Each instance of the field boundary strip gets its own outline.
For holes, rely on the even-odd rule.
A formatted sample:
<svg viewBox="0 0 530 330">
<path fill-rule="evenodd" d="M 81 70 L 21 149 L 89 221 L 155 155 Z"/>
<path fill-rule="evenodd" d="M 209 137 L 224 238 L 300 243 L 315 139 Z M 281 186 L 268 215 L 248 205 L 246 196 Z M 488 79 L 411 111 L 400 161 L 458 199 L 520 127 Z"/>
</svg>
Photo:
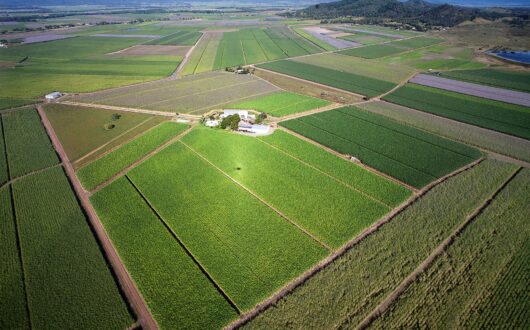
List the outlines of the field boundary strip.
<svg viewBox="0 0 530 330">
<path fill-rule="evenodd" d="M 29 172 L 20 176 L 14 178 L 10 178 L 8 181 L 1 185 L 0 184 L 0 189 L 4 188 L 4 187 L 12 184 L 23 179 L 35 174 L 39 174 L 40 173 L 56 167 L 60 167 L 64 164 L 60 163 L 59 163 L 54 165 L 53 165 L 43 168 Z"/>
<path fill-rule="evenodd" d="M 245 100 L 250 99 L 257 97 L 263 96 L 274 93 L 279 91 L 268 91 L 264 92 L 247 96 L 227 102 L 217 103 L 217 104 L 205 107 L 189 112 L 189 114 L 193 114 L 197 112 L 201 112 L 210 109 L 215 109 L 220 106 L 226 105 L 227 104 L 238 103 Z M 277 87 L 273 85 L 275 88 Z"/>
<path fill-rule="evenodd" d="M 114 106 L 101 104 L 91 103 L 83 103 L 68 101 L 57 102 L 60 104 L 76 106 L 90 107 L 108 110 L 113 111 L 120 111 L 138 113 L 148 114 L 153 115 L 171 117 L 178 115 L 173 112 L 168 112 L 148 110 L 145 109 L 133 108 Z"/>
<path fill-rule="evenodd" d="M 118 283 L 120 290 L 128 304 L 138 319 L 142 327 L 147 330 L 154 330 L 159 328 L 151 313 L 144 299 L 141 295 L 134 281 L 131 277 L 121 259 L 101 222 L 75 174 L 75 172 L 60 141 L 53 128 L 42 106 L 37 106 L 37 111 L 53 145 L 61 160 L 67 176 L 72 186 L 76 196 L 85 214 L 89 221 L 90 226 L 109 266 L 109 269 Z"/>
<path fill-rule="evenodd" d="M 105 181 L 99 184 L 87 194 L 91 196 L 99 191 L 109 185 L 116 180 L 124 176 L 133 169 L 140 165 L 146 161 L 150 158 L 155 155 L 187 134 L 194 128 L 191 126 L 179 134 L 175 136 L 161 145 L 152 150 L 140 158 Z"/>
<path fill-rule="evenodd" d="M 280 211 L 259 196 L 251 190 L 238 181 L 233 178 L 228 174 L 214 164 L 205 157 L 195 150 L 192 147 L 181 141 L 178 141 L 181 143 L 192 152 L 197 156 L 234 183 L 242 189 L 244 190 L 263 204 L 276 213 L 286 221 L 292 225 L 317 243 L 326 249 L 328 252 L 333 251 L 333 249 L 302 227 L 294 222 L 285 215 Z"/>
<path fill-rule="evenodd" d="M 303 140 L 308 142 L 323 149 L 328 152 L 337 156 L 345 160 L 345 155 L 326 146 L 308 138 L 300 134 L 282 126 L 279 126 L 279 130 L 280 129 Z M 371 172 L 383 177 L 396 183 L 407 188 L 416 193 L 420 190 L 419 189 L 397 179 L 389 175 L 367 165 L 363 163 L 358 163 L 358 165 L 362 167 Z"/>
<path fill-rule="evenodd" d="M 77 159 L 72 162 L 74 164 L 78 163 L 84 159 L 90 156 L 118 139 L 144 124 L 153 119 L 153 117 L 149 117 L 143 121 L 133 127 L 132 127 L 113 138 L 102 145 L 98 146 L 98 147 Z M 124 144 L 128 142 L 138 136 L 139 135 L 136 135 L 130 139 L 110 150 L 114 150 L 115 148 Z M 154 127 L 158 126 L 159 125 L 155 125 Z"/>
<path fill-rule="evenodd" d="M 440 178 L 432 182 L 416 194 L 413 195 L 378 221 L 374 223 L 350 241 L 346 243 L 332 254 L 327 257 L 295 279 L 277 291 L 264 301 L 259 304 L 252 310 L 242 315 L 241 317 L 225 327 L 226 330 L 231 330 L 238 329 L 245 325 L 269 308 L 273 306 L 286 296 L 302 285 L 315 275 L 328 266 L 366 238 L 380 229 L 385 224 L 389 222 L 422 197 L 434 188 L 449 179 L 473 168 L 482 162 L 486 158 L 481 158 Z"/>
<path fill-rule="evenodd" d="M 425 273 L 428 269 L 439 257 L 443 255 L 446 251 L 464 230 L 473 223 L 476 218 L 490 205 L 497 196 L 515 177 L 523 168 L 519 166 L 487 199 L 470 214 L 466 218 L 441 244 L 437 246 L 425 260 L 396 287 L 390 294 L 357 325 L 357 329 L 366 329 L 380 316 L 387 311 L 407 289 L 412 284 L 418 279 L 421 274 Z M 345 317 L 340 324 L 334 326 L 334 330 L 340 328 L 349 318 Z"/>
<path fill-rule="evenodd" d="M 176 79 L 181 70 L 184 68 L 190 57 L 197 46 L 205 37 L 206 33 L 201 33 L 201 36 L 187 52 L 183 59 L 179 64 L 173 73 L 171 74 L 170 79 Z M 195 73 L 195 69 L 194 67 L 193 73 Z M 201 55 L 201 60 L 202 58 L 202 53 Z M 198 64 L 200 62 L 200 58 L 199 60 Z"/>
<path fill-rule="evenodd" d="M 9 159 L 8 155 L 7 142 L 5 138 L 5 132 L 4 121 L 1 114 L 0 115 L 0 125 L 1 133 L 3 144 L 3 156 L 5 160 L 6 167 L 7 181 L 8 183 L 11 179 L 11 175 L 9 165 Z M 0 188 L 4 186 L 0 186 L 0 187 Z"/>
<path fill-rule="evenodd" d="M 322 107 L 309 110 L 306 111 L 280 117 L 275 117 L 279 119 L 278 123 L 286 121 L 300 118 L 312 115 L 337 109 L 341 108 L 345 106 L 345 104 L 337 103 L 332 103 L 330 104 Z M 355 103 L 351 105 L 357 104 L 361 104 L 359 103 Z"/>
<path fill-rule="evenodd" d="M 230 297 L 213 278 L 206 269 L 188 248 L 177 234 L 171 227 L 164 219 L 141 191 L 127 175 L 124 176 L 130 184 L 145 203 L 158 219 L 168 232 L 184 251 L 193 262 L 200 270 L 203 274 L 219 293 L 231 306 L 240 316 L 241 311 Z"/>
<path fill-rule="evenodd" d="M 391 211 L 392 207 L 384 202 L 365 192 L 360 189 L 353 186 L 328 173 L 327 173 L 295 156 L 259 138 L 257 140 L 282 153 L 293 159 L 314 170 L 326 176 L 340 184 L 365 196 L 370 199 L 379 204 L 386 207 Z"/>
</svg>

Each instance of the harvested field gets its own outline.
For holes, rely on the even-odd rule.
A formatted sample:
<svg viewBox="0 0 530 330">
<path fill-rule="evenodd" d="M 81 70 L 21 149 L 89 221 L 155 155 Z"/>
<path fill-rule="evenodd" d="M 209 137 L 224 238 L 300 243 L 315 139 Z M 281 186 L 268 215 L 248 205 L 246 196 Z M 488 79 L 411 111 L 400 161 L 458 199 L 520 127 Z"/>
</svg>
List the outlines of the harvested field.
<svg viewBox="0 0 530 330">
<path fill-rule="evenodd" d="M 444 40 L 442 39 L 426 37 L 414 37 L 416 38 L 405 39 L 383 44 L 379 45 L 374 45 L 362 47 L 342 51 L 339 53 L 346 55 L 372 59 L 393 55 L 419 48 L 429 46 L 443 42 Z"/>
<path fill-rule="evenodd" d="M 361 97 L 349 93 L 345 93 L 322 85 L 318 85 L 307 81 L 302 81 L 298 79 L 268 71 L 262 70 L 258 68 L 254 68 L 253 74 L 285 90 L 296 93 L 313 97 L 324 99 L 331 102 L 344 104 L 357 102 L 361 100 Z"/>
<path fill-rule="evenodd" d="M 137 45 L 112 53 L 113 56 L 118 54 L 123 55 L 138 56 L 153 55 L 176 56 L 185 56 L 191 47 L 187 46 L 155 45 Z"/>
<path fill-rule="evenodd" d="M 333 46 L 334 48 L 339 49 L 349 48 L 358 46 L 362 45 L 359 43 L 341 39 L 331 36 L 334 32 L 331 30 L 319 27 L 308 27 L 302 29 L 306 31 L 306 32 L 326 43 Z"/>
<path fill-rule="evenodd" d="M 471 169 L 438 185 L 375 232 L 361 241 L 327 267 L 317 273 L 273 306 L 260 314 L 243 328 L 248 329 L 282 329 L 286 328 L 305 329 L 310 328 L 323 329 L 333 325 L 356 325 L 409 275 L 474 209 L 483 203 L 514 171 L 514 167 L 496 161 L 485 161 Z"/>
<path fill-rule="evenodd" d="M 333 46 L 317 38 L 310 34 L 301 27 L 293 27 L 292 29 L 299 35 L 315 45 L 320 48 L 326 51 L 332 51 L 337 49 Z"/>
<path fill-rule="evenodd" d="M 499 88 L 481 85 L 467 82 L 444 78 L 433 75 L 423 74 L 418 74 L 409 81 L 412 83 L 460 93 L 498 101 L 530 107 L 530 93 L 521 92 Z"/>
<path fill-rule="evenodd" d="M 382 115 L 411 126 L 442 136 L 474 146 L 528 162 L 530 162 L 530 141 L 502 133 L 490 130 L 438 116 L 429 113 L 382 101 L 376 101 L 359 105 L 360 108 Z"/>
<path fill-rule="evenodd" d="M 37 35 L 31 36 L 24 38 L 23 44 L 29 44 L 36 43 L 45 42 L 64 39 L 74 37 L 73 35 L 69 35 L 51 34 L 41 34 Z"/>
<path fill-rule="evenodd" d="M 385 32 L 371 31 L 370 30 L 353 28 L 340 27 L 339 30 L 344 31 L 352 32 L 356 34 L 369 35 L 380 37 L 384 40 L 399 39 L 403 39 L 405 36 L 397 34 Z"/>
<path fill-rule="evenodd" d="M 349 107 L 282 122 L 281 125 L 318 142 L 343 154 L 354 156 L 367 165 L 396 178 L 416 188 L 420 188 L 437 179 L 479 158 L 481 154 L 478 150 L 389 120 L 384 117 L 367 112 L 353 107 Z"/>
<path fill-rule="evenodd" d="M 447 78 L 454 79 L 480 84 L 503 88 L 511 89 L 526 92 L 530 92 L 530 75 L 525 72 L 510 71 L 494 69 L 482 69 L 480 70 L 464 70 L 441 72 L 440 75 Z"/>
<path fill-rule="evenodd" d="M 407 84 L 394 92 L 384 97 L 384 100 L 459 121 L 513 135 L 528 139 L 530 139 L 530 109 L 525 107 L 481 98 L 414 84 Z"/>
<path fill-rule="evenodd" d="M 278 90 L 276 87 L 262 80 L 249 75 L 239 75 L 222 72 L 189 76 L 174 80 L 168 80 L 126 87 L 73 97 L 72 101 L 126 107 L 131 107 L 152 110 L 194 114 L 199 115 L 212 109 L 219 108 L 226 104 L 233 103 L 261 95 L 269 94 Z"/>
<path fill-rule="evenodd" d="M 367 34 L 360 33 L 356 33 L 354 34 L 349 34 L 341 37 L 341 39 L 352 41 L 363 45 L 370 45 L 379 44 L 388 41 L 392 39 L 386 37 Z"/>
<path fill-rule="evenodd" d="M 258 65 L 258 67 L 269 70 L 289 75 L 322 84 L 363 95 L 370 97 L 376 96 L 388 91 L 395 87 L 394 83 L 356 74 L 331 69 L 323 67 L 290 60 L 284 60 Z"/>
</svg>

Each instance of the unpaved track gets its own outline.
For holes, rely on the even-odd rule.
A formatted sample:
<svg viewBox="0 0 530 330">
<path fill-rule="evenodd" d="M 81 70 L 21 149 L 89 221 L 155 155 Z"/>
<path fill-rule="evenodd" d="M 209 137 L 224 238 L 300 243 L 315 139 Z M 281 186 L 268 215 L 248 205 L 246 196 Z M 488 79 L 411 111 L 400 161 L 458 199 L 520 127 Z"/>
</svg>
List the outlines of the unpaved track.
<svg viewBox="0 0 530 330">
<path fill-rule="evenodd" d="M 410 82 L 426 86 L 473 96 L 509 103 L 523 106 L 530 107 L 530 93 L 521 92 L 512 90 L 488 86 L 467 82 L 440 77 L 432 75 L 422 74 L 418 74 L 410 80 Z"/>
<path fill-rule="evenodd" d="M 461 168 L 431 183 L 392 211 L 381 219 L 369 227 L 356 237 L 342 246 L 331 255 L 327 257 L 279 290 L 270 297 L 259 304 L 252 310 L 242 315 L 241 317 L 225 327 L 228 330 L 237 329 L 243 326 L 252 320 L 295 290 L 297 288 L 302 285 L 313 276 L 328 266 L 337 259 L 343 255 L 364 239 L 378 230 L 385 224 L 389 222 L 404 210 L 438 185 L 455 176 L 474 167 L 483 161 L 484 157 Z"/>
<path fill-rule="evenodd" d="M 37 110 L 56 151 L 62 161 L 65 171 L 84 210 L 94 231 L 108 261 L 112 268 L 121 288 L 143 329 L 151 330 L 158 329 L 158 325 L 152 316 L 144 300 L 140 294 L 138 289 L 133 281 L 115 249 L 104 228 L 94 209 L 75 174 L 74 170 L 43 108 L 39 105 Z"/>
<path fill-rule="evenodd" d="M 149 110 L 143 109 L 124 107 L 105 105 L 89 103 L 84 103 L 69 101 L 60 101 L 56 103 L 67 105 L 96 108 L 101 109 L 115 111 L 120 111 L 138 113 L 170 117 L 173 117 L 177 115 L 175 112 L 169 112 Z"/>
</svg>

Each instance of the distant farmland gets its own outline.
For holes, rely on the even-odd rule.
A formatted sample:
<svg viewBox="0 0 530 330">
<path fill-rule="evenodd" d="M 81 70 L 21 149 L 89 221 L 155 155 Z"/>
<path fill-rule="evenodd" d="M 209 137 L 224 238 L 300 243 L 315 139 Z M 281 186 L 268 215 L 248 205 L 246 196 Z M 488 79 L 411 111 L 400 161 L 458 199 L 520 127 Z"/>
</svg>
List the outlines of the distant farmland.
<svg viewBox="0 0 530 330">
<path fill-rule="evenodd" d="M 200 115 L 214 108 L 218 108 L 230 103 L 238 102 L 258 96 L 269 94 L 278 90 L 275 86 L 253 76 L 249 75 L 239 75 L 221 72 L 196 75 L 175 80 L 167 80 L 121 88 L 73 97 L 72 100 L 80 102 L 126 107 L 182 113 L 187 113 Z"/>
<path fill-rule="evenodd" d="M 340 52 L 341 54 L 360 57 L 370 59 L 374 59 L 397 54 L 415 49 L 433 45 L 444 41 L 443 39 L 433 38 L 420 36 L 422 37 L 417 37 L 395 41 L 388 43 L 377 45 L 373 45 L 345 50 Z"/>
<path fill-rule="evenodd" d="M 479 158 L 481 154 L 478 150 L 398 123 L 377 115 L 352 107 L 317 114 L 280 123 L 281 125 L 342 153 L 356 157 L 366 164 L 417 188 L 421 188 L 430 182 L 457 169 Z"/>
</svg>

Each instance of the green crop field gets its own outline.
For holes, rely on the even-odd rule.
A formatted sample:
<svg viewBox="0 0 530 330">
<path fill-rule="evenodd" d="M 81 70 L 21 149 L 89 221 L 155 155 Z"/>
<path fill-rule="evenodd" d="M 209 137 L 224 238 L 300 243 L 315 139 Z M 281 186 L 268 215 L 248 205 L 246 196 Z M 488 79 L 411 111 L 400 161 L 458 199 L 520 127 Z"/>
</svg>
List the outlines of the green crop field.
<svg viewBox="0 0 530 330">
<path fill-rule="evenodd" d="M 418 326 L 430 328 L 440 324 L 452 328 L 500 328 L 507 325 L 514 328 L 526 328 L 526 322 L 530 316 L 528 294 L 528 261 L 530 257 L 529 232 L 527 216 L 530 212 L 530 172 L 527 168 L 517 175 L 474 222 L 463 231 L 449 248 L 443 258 L 439 258 L 404 294 L 390 310 L 374 323 L 374 328 L 386 329 L 390 327 L 407 328 Z"/>
<path fill-rule="evenodd" d="M 181 72 L 181 75 L 188 75 L 216 70 L 214 66 L 218 47 L 223 35 L 223 33 L 206 32 L 195 48 L 188 60 L 188 61 Z"/>
<path fill-rule="evenodd" d="M 75 101 L 100 104 L 181 113 L 202 114 L 212 109 L 217 109 L 226 104 L 235 103 L 258 96 L 268 94 L 279 90 L 275 86 L 263 80 L 250 75 L 239 75 L 222 72 L 215 72 L 189 76 L 175 80 L 167 80 L 146 84 L 120 88 L 91 94 L 71 97 Z"/>
<path fill-rule="evenodd" d="M 326 106 L 331 104 L 329 101 L 301 95 L 289 92 L 279 92 L 268 95 L 258 97 L 240 103 L 228 105 L 225 108 L 240 109 L 251 109 L 269 114 L 276 117 L 280 117 L 292 114 L 306 111 Z"/>
<path fill-rule="evenodd" d="M 333 149 L 343 154 L 351 155 L 359 159 L 365 164 L 417 188 L 421 188 L 430 182 L 455 170 L 479 158 L 481 154 L 478 150 L 398 123 L 377 115 L 356 108 L 349 107 L 282 122 L 281 125 Z"/>
<path fill-rule="evenodd" d="M 481 98 L 414 84 L 408 84 L 383 98 L 384 100 L 459 121 L 513 135 L 525 138 L 530 140 L 530 109 L 525 107 Z"/>
<path fill-rule="evenodd" d="M 311 233 L 327 245 L 336 248 L 343 244 L 390 210 L 386 204 L 380 201 L 378 196 L 371 196 L 349 186 L 340 183 L 321 172 L 256 139 L 209 129 L 197 129 L 185 136 L 182 141 L 240 183 L 257 194 L 293 221 Z"/>
<path fill-rule="evenodd" d="M 379 58 L 397 54 L 418 48 L 426 47 L 443 42 L 443 39 L 426 37 L 421 36 L 416 38 L 405 39 L 379 45 L 373 45 L 345 50 L 340 52 L 341 54 L 371 59 Z"/>
<path fill-rule="evenodd" d="M 288 60 L 284 60 L 258 65 L 258 67 L 304 79 L 337 88 L 371 97 L 379 95 L 392 89 L 396 85 L 393 83 L 361 75 L 330 69 L 324 67 Z"/>
<path fill-rule="evenodd" d="M 487 160 L 472 169 L 457 176 L 434 188 L 428 193 L 374 233 L 363 240 L 329 266 L 322 270 L 270 308 L 263 312 L 243 328 L 247 329 L 318 328 L 326 328 L 332 324 L 346 328 L 356 325 L 406 278 L 473 210 L 485 201 L 508 177 L 514 171 L 514 167 L 500 162 Z"/>
<path fill-rule="evenodd" d="M 95 156 L 107 151 L 121 142 L 126 141 L 130 134 L 128 133 L 139 134 L 158 124 L 165 118 L 144 114 L 118 111 L 112 112 L 108 110 L 88 107 L 81 107 L 59 104 L 48 104 L 44 107 L 48 117 L 66 152 L 70 160 L 74 162 L 89 153 L 99 149 Z"/>
<path fill-rule="evenodd" d="M 175 143 L 134 170 L 128 175 L 152 206 L 167 223 L 199 262 L 241 310 L 248 310 L 256 304 L 325 256 L 328 252 L 316 242 L 218 171 L 181 143 Z"/>
<path fill-rule="evenodd" d="M 4 138 L 6 146 L 7 159 L 7 163 L 9 167 L 10 179 L 18 177 L 34 171 L 42 169 L 59 163 L 59 160 L 43 126 L 42 126 L 38 113 L 33 109 L 28 109 L 2 114 L 2 119 Z"/>
<path fill-rule="evenodd" d="M 483 69 L 479 70 L 463 70 L 442 72 L 440 76 L 460 80 L 468 82 L 475 83 L 497 87 L 523 91 L 526 92 L 530 92 L 530 75 L 527 73 L 494 69 Z"/>
<path fill-rule="evenodd" d="M 365 45 L 372 45 L 390 41 L 395 39 L 389 37 L 364 33 L 354 32 L 353 34 L 339 38 L 346 40 L 356 42 Z"/>
<path fill-rule="evenodd" d="M 179 31 L 172 34 L 161 38 L 152 40 L 144 44 L 151 45 L 177 45 L 192 46 L 198 41 L 202 34 L 201 32 L 195 31 Z"/>
<path fill-rule="evenodd" d="M 64 173 L 62 168 L 53 168 L 41 173 L 32 175 L 12 184 L 17 227 L 20 243 L 28 305 L 32 327 L 46 329 L 61 328 L 91 329 L 96 328 L 123 329 L 128 327 L 134 322 L 129 314 L 126 304 L 122 299 L 116 283 L 107 266 L 106 262 Z"/>
<path fill-rule="evenodd" d="M 333 51 L 337 49 L 337 48 L 315 37 L 307 32 L 302 28 L 298 27 L 293 28 L 293 30 L 302 37 L 306 39 L 320 48 L 326 51 Z"/>
<path fill-rule="evenodd" d="M 150 130 L 133 140 L 108 153 L 78 170 L 77 175 L 86 190 L 92 190 L 136 161 L 140 160 L 142 157 L 154 149 L 168 141 L 185 130 L 189 126 L 170 122 L 160 124 L 160 125 Z"/>
<path fill-rule="evenodd" d="M 161 329 L 190 328 L 221 327 L 236 317 L 236 313 L 211 284 L 168 231 L 125 177 L 122 177 L 93 196 L 91 200 L 113 243 L 153 314 Z"/>
<path fill-rule="evenodd" d="M 368 60 L 356 57 L 348 56 L 335 53 L 328 53 L 326 54 L 320 54 L 294 59 L 293 61 L 309 64 L 362 76 L 395 83 L 399 83 L 404 80 L 409 78 L 414 72 L 413 68 L 403 65 L 388 64 L 380 61 L 376 61 Z"/>
<path fill-rule="evenodd" d="M 4 136 L 3 131 L 4 131 L 3 126 L 2 116 L 0 116 L 0 186 L 1 186 L 6 182 L 9 180 L 9 174 L 8 169 L 7 156 L 5 148 Z"/>
</svg>

